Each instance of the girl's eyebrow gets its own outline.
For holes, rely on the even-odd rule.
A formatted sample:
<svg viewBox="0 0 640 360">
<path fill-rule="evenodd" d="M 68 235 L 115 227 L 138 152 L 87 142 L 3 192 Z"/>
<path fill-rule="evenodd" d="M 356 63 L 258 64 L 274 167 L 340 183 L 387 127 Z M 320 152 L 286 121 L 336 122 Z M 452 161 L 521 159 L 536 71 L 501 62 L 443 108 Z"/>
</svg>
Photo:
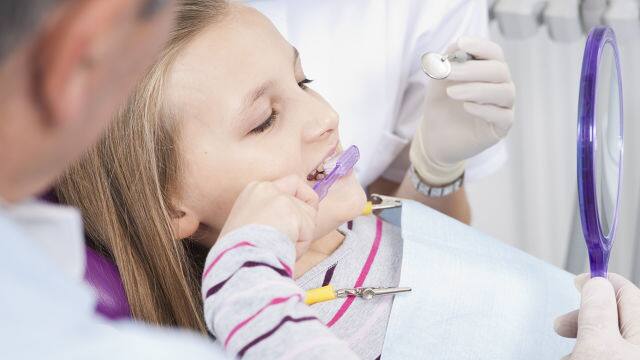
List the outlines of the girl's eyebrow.
<svg viewBox="0 0 640 360">
<path fill-rule="evenodd" d="M 274 83 L 270 80 L 263 83 L 259 86 L 248 93 L 243 97 L 238 108 L 237 115 L 241 116 L 243 112 L 250 108 L 259 98 L 263 96 L 266 90 Z M 294 70 L 299 60 L 299 53 L 297 49 L 291 45 L 292 51 L 293 64 Z"/>
<path fill-rule="evenodd" d="M 263 96 L 266 91 L 273 83 L 270 79 L 262 84 L 245 95 L 242 99 L 238 108 L 237 114 L 241 117 L 243 113 L 253 105 L 259 98 Z"/>
</svg>

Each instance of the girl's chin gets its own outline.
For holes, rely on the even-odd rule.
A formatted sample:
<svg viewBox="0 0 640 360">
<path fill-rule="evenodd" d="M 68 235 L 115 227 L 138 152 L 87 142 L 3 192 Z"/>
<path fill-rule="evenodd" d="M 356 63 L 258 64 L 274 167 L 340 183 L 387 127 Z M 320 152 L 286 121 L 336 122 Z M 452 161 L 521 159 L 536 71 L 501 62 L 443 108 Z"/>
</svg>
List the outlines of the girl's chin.
<svg viewBox="0 0 640 360">
<path fill-rule="evenodd" d="M 334 184 L 325 198 L 320 202 L 318 212 L 316 234 L 321 237 L 334 230 L 342 224 L 355 218 L 361 215 L 363 209 L 366 203 L 366 196 L 364 190 L 352 172 L 338 181 Z"/>
</svg>

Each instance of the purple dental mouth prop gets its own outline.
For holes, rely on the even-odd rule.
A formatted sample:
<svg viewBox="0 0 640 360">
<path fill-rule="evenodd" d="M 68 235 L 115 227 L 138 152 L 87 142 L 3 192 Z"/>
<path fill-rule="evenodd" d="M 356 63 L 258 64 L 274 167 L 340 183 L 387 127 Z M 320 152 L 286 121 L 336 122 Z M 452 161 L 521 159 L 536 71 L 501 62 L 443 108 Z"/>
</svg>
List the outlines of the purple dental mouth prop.
<svg viewBox="0 0 640 360">
<path fill-rule="evenodd" d="M 359 159 L 359 149 L 354 145 L 352 145 L 343 152 L 336 161 L 336 164 L 329 174 L 323 179 L 316 183 L 313 187 L 313 190 L 318 194 L 320 201 L 326 196 L 331 186 L 340 178 L 348 174 L 352 169 Z"/>
</svg>

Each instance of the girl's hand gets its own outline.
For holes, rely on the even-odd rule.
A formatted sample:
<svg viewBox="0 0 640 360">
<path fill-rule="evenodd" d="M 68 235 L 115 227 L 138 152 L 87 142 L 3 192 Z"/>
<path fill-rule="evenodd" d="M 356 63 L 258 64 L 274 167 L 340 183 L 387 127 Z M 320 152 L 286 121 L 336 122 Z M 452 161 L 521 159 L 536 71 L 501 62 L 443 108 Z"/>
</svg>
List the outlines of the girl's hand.
<svg viewBox="0 0 640 360">
<path fill-rule="evenodd" d="M 246 225 L 253 224 L 270 226 L 283 233 L 295 244 L 297 257 L 301 256 L 308 248 L 313 238 L 319 199 L 317 195 L 305 181 L 296 175 L 290 175 L 272 182 L 266 181 L 249 183 L 237 199 L 220 234 L 220 236 Z"/>
</svg>

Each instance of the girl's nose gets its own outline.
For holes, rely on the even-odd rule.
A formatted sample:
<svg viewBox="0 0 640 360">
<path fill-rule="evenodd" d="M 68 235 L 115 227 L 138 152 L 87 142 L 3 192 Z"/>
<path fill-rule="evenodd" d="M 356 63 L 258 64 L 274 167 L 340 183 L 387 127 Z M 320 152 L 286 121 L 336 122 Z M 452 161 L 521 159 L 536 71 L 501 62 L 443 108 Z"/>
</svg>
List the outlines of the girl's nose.
<svg viewBox="0 0 640 360">
<path fill-rule="evenodd" d="M 319 110 L 308 121 L 303 132 L 305 141 L 311 142 L 321 140 L 331 136 L 337 129 L 339 121 L 339 117 L 335 110 L 325 103 L 323 103 Z"/>
</svg>

